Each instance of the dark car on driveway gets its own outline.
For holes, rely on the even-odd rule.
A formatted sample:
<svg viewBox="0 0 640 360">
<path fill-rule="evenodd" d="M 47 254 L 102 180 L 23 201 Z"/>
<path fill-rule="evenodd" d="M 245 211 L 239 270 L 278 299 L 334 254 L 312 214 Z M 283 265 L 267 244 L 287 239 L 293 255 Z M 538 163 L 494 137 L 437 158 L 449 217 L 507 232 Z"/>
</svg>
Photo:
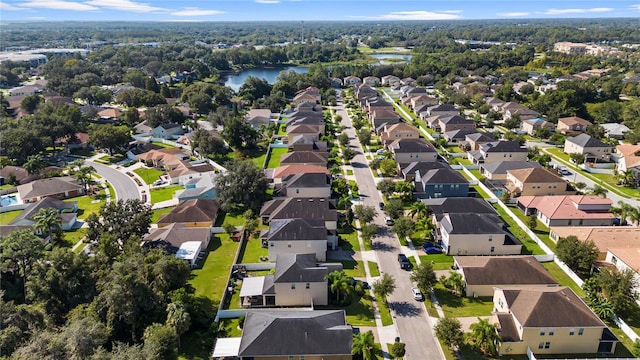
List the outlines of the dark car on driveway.
<svg viewBox="0 0 640 360">
<path fill-rule="evenodd" d="M 405 254 L 400 253 L 399 255 L 398 253 L 398 261 L 400 265 L 401 269 L 403 269 L 407 270 L 411 269 L 411 264 Z"/>
<path fill-rule="evenodd" d="M 432 247 L 425 247 L 424 250 L 426 254 L 439 254 L 443 253 L 443 248 L 439 246 L 436 246 Z"/>
</svg>

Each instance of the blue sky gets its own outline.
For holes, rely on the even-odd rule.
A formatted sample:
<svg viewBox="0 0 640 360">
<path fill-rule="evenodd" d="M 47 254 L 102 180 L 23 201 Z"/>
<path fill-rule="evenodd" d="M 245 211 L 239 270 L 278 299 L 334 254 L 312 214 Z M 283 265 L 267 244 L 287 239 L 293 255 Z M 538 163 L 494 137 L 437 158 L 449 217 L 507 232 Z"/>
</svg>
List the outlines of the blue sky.
<svg viewBox="0 0 640 360">
<path fill-rule="evenodd" d="M 426 0 L 224 0 L 45 0 L 0 0 L 0 22 L 19 21 L 201 21 L 251 21 L 324 20 L 354 21 L 419 20 L 439 20 L 545 18 L 597 18 L 638 17 L 640 26 L 640 0 L 562 0 L 556 1 L 516 0 L 507 1 L 459 0 L 438 1 Z"/>
</svg>

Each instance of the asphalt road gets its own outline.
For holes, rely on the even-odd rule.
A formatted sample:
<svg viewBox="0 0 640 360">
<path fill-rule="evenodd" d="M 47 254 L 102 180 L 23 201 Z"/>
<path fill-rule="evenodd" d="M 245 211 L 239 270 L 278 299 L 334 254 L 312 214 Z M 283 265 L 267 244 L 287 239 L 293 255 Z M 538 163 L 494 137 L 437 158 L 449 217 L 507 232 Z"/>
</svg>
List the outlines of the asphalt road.
<svg viewBox="0 0 640 360">
<path fill-rule="evenodd" d="M 378 235 L 372 240 L 376 243 L 374 247 L 378 260 L 378 265 L 381 273 L 388 273 L 396 279 L 396 290 L 387 298 L 402 342 L 406 343 L 406 351 L 405 360 L 419 360 L 442 359 L 429 318 L 423 303 L 415 300 L 411 293 L 412 283 L 409 278 L 410 272 L 400 269 L 396 254 L 400 254 L 399 242 L 396 236 L 384 222 L 384 214 L 377 205 L 383 200 L 377 190 L 373 174 L 369 168 L 368 164 L 351 122 L 344 108 L 343 104 L 340 100 L 335 108 L 337 115 L 342 116 L 342 124 L 346 126 L 345 132 L 349 135 L 350 141 L 348 145 L 358 153 L 351 162 L 360 193 L 361 204 L 374 207 L 377 212 L 374 222 L 378 227 Z"/>
<path fill-rule="evenodd" d="M 137 185 L 132 178 L 131 178 L 124 173 L 105 165 L 94 162 L 86 162 L 94 167 L 97 173 L 104 178 L 111 184 L 115 191 L 117 200 L 124 199 L 122 200 L 135 199 L 142 199 Z"/>
</svg>

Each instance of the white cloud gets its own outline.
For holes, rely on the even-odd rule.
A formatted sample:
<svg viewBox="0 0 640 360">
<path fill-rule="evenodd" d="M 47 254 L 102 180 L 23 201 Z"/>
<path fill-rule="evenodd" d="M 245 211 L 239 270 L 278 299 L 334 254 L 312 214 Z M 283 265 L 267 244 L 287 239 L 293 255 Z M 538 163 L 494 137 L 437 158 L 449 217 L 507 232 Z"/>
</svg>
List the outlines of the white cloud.
<svg viewBox="0 0 640 360">
<path fill-rule="evenodd" d="M 561 15 L 570 14 L 591 13 L 597 13 L 613 11 L 613 8 L 582 8 L 562 9 L 553 9 L 553 8 L 541 13 L 541 14 L 550 15 Z"/>
<path fill-rule="evenodd" d="M 632 4 L 634 5 L 630 5 L 629 8 L 636 10 L 640 10 L 640 4 Z"/>
<path fill-rule="evenodd" d="M 170 13 L 172 14 L 170 15 L 179 16 L 207 16 L 224 14 L 225 12 L 224 11 L 214 10 L 201 9 L 193 7 L 188 7 L 182 10 L 178 10 Z"/>
<path fill-rule="evenodd" d="M 462 10 L 441 10 L 443 11 L 438 11 L 439 13 L 456 14 L 462 13 Z"/>
<path fill-rule="evenodd" d="M 0 1 L 0 10 L 6 11 L 23 10 L 25 9 L 23 8 L 17 7 L 7 3 L 3 2 Z"/>
<path fill-rule="evenodd" d="M 495 14 L 498 16 L 509 17 L 522 17 L 530 15 L 530 13 L 526 12 L 508 12 L 506 13 L 499 13 Z"/>
<path fill-rule="evenodd" d="M 128 0 L 92 0 L 85 3 L 86 4 L 91 5 L 99 7 L 106 8 L 123 11 L 140 13 L 153 12 L 165 12 L 169 9 L 152 6 L 146 3 L 140 3 Z"/>
<path fill-rule="evenodd" d="M 354 18 L 377 20 L 451 20 L 463 18 L 461 16 L 448 12 L 441 12 L 419 11 L 400 11 L 398 12 L 393 12 L 386 14 L 375 16 L 350 16 Z"/>
<path fill-rule="evenodd" d="M 280 0 L 255 0 L 256 3 L 265 4 L 276 4 L 280 3 Z"/>
<path fill-rule="evenodd" d="M 75 2 L 71 1 L 57 0 L 32 0 L 19 4 L 22 6 L 32 8 L 39 8 L 59 10 L 82 11 L 96 11 L 100 9 L 88 4 Z"/>
</svg>

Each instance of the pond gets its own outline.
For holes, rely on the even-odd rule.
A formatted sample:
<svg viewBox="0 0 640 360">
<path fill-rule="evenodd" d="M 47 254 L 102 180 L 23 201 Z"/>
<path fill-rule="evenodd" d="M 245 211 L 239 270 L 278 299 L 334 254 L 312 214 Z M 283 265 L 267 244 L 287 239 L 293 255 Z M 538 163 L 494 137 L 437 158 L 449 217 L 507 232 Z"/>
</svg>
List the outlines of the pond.
<svg viewBox="0 0 640 360">
<path fill-rule="evenodd" d="M 227 86 L 238 92 L 240 88 L 248 77 L 251 76 L 264 79 L 271 84 L 275 83 L 277 77 L 281 71 L 285 71 L 292 70 L 298 73 L 305 73 L 308 71 L 308 67 L 292 66 L 286 66 L 284 67 L 258 68 L 247 69 L 234 74 L 226 75 L 225 86 Z"/>
<path fill-rule="evenodd" d="M 381 65 L 386 65 L 394 63 L 408 63 L 412 59 L 413 55 L 407 54 L 396 54 L 380 53 L 375 54 L 370 54 L 369 56 L 378 60 Z"/>
</svg>

